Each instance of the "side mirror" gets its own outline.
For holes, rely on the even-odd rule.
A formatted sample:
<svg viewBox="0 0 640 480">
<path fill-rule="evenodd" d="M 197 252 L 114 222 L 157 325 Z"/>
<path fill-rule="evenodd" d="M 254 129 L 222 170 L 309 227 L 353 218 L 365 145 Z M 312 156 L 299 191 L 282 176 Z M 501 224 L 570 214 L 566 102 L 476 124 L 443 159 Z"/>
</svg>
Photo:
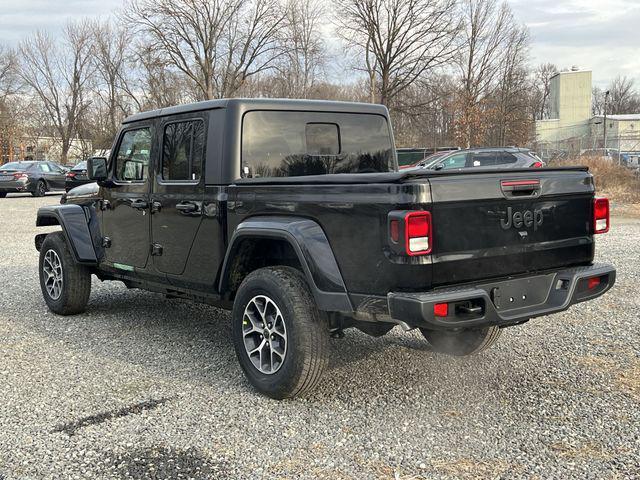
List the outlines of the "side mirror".
<svg viewBox="0 0 640 480">
<path fill-rule="evenodd" d="M 107 159 L 104 157 L 92 157 L 87 160 L 87 175 L 89 179 L 98 182 L 104 181 L 108 178 L 107 165 Z"/>
<path fill-rule="evenodd" d="M 444 168 L 444 164 L 442 163 L 437 164 L 434 168 L 434 170 L 442 170 Z"/>
</svg>

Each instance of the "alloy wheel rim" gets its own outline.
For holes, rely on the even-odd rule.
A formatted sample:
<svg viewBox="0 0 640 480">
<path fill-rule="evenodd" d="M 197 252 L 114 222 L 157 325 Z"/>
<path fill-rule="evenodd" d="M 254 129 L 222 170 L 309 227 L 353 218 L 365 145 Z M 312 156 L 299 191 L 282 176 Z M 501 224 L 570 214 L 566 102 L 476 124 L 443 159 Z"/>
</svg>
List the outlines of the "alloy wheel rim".
<svg viewBox="0 0 640 480">
<path fill-rule="evenodd" d="M 38 189 L 40 194 L 44 195 L 46 192 L 45 186 L 41 181 L 38 185 Z"/>
<path fill-rule="evenodd" d="M 43 265 L 42 270 L 43 268 L 45 287 L 50 298 L 54 300 L 58 300 L 61 297 L 64 278 L 63 277 L 62 263 L 58 255 L 55 251 L 50 249 L 45 253 Z"/>
<path fill-rule="evenodd" d="M 281 367 L 284 362 L 287 351 L 287 332 L 284 318 L 279 308 L 273 300 L 265 295 L 257 295 L 248 302 L 243 315 L 242 322 L 243 343 L 247 354 L 254 367 L 264 374 L 270 375 L 276 373 Z"/>
</svg>

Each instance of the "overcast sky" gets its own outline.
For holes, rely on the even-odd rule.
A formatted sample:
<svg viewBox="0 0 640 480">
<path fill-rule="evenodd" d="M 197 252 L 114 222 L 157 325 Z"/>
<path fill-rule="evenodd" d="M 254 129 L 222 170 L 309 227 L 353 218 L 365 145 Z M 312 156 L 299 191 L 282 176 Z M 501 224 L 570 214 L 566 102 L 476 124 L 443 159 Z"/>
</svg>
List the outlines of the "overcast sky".
<svg viewBox="0 0 640 480">
<path fill-rule="evenodd" d="M 631 76 L 640 88 L 640 0 L 509 0 L 518 21 L 526 23 L 531 32 L 532 64 L 551 62 L 563 68 L 574 65 L 593 71 L 594 84 L 604 86 L 618 74 Z M 122 4 L 122 0 L 0 0 L 0 42 L 14 44 L 23 36 L 36 29 L 43 28 L 58 31 L 67 19 L 87 16 L 107 16 Z"/>
</svg>

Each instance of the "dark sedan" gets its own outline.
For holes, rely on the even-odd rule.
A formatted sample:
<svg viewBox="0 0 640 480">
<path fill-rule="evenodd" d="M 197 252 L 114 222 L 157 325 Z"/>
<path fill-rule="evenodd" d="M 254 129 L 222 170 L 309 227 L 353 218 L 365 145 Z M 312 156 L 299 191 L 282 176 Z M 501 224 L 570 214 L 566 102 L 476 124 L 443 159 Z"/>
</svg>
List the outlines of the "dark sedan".
<svg viewBox="0 0 640 480">
<path fill-rule="evenodd" d="M 62 167 L 52 162 L 44 161 L 23 161 L 21 162 L 11 162 L 4 165 L 0 166 L 0 198 L 4 198 L 9 193 L 29 193 L 37 197 L 44 196 L 47 191 L 62 191 L 65 187 L 65 172 Z"/>
<path fill-rule="evenodd" d="M 93 182 L 87 176 L 87 161 L 82 161 L 72 168 L 66 175 L 65 186 L 65 190 L 68 192 L 75 187 L 89 183 Z"/>
</svg>

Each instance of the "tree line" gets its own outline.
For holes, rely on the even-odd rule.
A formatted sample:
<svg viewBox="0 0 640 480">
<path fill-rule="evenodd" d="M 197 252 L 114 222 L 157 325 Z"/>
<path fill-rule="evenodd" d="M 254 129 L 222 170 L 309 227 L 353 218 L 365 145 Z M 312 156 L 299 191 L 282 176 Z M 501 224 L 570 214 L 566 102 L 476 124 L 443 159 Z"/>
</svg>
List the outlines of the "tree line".
<svg viewBox="0 0 640 480">
<path fill-rule="evenodd" d="M 60 139 L 63 163 L 74 138 L 91 139 L 94 148 L 109 148 L 122 119 L 134 112 L 183 103 L 225 97 L 266 97 L 331 99 L 382 103 L 391 110 L 398 146 L 435 146 L 530 145 L 534 140 L 534 121 L 548 116 L 550 79 L 559 69 L 550 63 L 531 67 L 528 29 L 516 20 L 508 4 L 495 0 L 335 0 L 331 5 L 321 0 L 129 0 L 111 19 L 85 19 L 68 23 L 60 35 L 38 30 L 11 48 L 0 44 L 0 144 L 21 136 L 54 136 Z M 617 77 L 610 87 L 608 114 L 640 109 L 640 98 L 631 80 Z M 594 89 L 594 113 L 604 110 L 604 92 Z"/>
</svg>

